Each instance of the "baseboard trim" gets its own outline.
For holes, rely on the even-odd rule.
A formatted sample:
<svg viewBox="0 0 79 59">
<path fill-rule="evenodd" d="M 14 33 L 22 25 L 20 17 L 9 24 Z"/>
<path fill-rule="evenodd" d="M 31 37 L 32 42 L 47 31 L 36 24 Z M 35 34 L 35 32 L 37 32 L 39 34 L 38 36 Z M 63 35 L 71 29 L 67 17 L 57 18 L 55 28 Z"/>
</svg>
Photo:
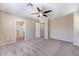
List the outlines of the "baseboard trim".
<svg viewBox="0 0 79 59">
<path fill-rule="evenodd" d="M 68 42 L 73 43 L 73 42 L 65 40 L 58 39 L 52 38 L 49 39 L 55 39 L 56 40 Z"/>
<path fill-rule="evenodd" d="M 11 41 L 13 42 L 1 43 L 0 46 L 3 46 L 16 43 L 15 41 Z"/>
<path fill-rule="evenodd" d="M 79 44 L 75 43 L 72 44 L 75 46 L 79 46 Z"/>
</svg>

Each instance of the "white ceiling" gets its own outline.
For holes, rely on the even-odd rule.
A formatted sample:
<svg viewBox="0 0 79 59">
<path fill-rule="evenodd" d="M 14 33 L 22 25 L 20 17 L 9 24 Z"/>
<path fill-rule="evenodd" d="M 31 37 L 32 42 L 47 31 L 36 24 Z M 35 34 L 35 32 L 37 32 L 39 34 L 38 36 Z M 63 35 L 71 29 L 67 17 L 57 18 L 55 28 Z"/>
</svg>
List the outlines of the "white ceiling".
<svg viewBox="0 0 79 59">
<path fill-rule="evenodd" d="M 18 16 L 29 17 L 36 19 L 38 19 L 36 15 L 33 15 L 31 14 L 37 12 L 37 9 L 36 8 L 38 7 L 45 10 L 52 10 L 52 12 L 48 14 L 49 17 L 54 18 L 66 15 L 75 11 L 79 9 L 79 4 L 75 3 L 33 3 L 33 6 L 32 7 L 30 6 L 27 7 L 27 3 L 12 3 L 14 4 L 8 3 L 0 3 L 0 10 L 1 10 L 14 14 Z"/>
</svg>

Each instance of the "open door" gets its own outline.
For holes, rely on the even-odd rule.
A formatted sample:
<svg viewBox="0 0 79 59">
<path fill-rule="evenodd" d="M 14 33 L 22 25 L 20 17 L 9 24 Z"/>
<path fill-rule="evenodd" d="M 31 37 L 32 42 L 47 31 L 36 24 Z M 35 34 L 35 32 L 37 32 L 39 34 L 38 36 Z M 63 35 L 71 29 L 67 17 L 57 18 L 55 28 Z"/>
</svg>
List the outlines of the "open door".
<svg viewBox="0 0 79 59">
<path fill-rule="evenodd" d="M 25 38 L 24 25 L 24 21 L 16 21 L 16 42 L 18 42 L 24 40 Z"/>
</svg>

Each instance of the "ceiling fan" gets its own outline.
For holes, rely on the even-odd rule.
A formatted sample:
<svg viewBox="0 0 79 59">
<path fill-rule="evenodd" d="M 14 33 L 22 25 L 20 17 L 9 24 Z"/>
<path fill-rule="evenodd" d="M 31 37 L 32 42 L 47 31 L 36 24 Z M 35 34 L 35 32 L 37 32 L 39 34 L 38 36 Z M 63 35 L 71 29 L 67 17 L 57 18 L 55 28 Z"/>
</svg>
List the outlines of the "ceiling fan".
<svg viewBox="0 0 79 59">
<path fill-rule="evenodd" d="M 34 15 L 38 15 L 39 18 L 41 16 L 48 17 L 47 14 L 48 13 L 53 11 L 51 10 L 44 11 L 40 9 L 39 8 L 38 6 L 37 9 L 38 13 L 31 13 Z"/>
</svg>

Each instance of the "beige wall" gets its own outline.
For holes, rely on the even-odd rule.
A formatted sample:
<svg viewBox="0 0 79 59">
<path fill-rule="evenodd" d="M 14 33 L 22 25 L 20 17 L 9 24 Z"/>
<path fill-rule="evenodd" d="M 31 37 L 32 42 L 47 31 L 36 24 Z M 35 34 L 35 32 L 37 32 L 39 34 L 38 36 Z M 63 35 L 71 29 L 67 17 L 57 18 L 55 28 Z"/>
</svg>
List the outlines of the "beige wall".
<svg viewBox="0 0 79 59">
<path fill-rule="evenodd" d="M 10 15 L 3 12 L 0 12 L 0 44 L 4 44 L 2 45 L 7 44 L 12 42 L 13 44 L 15 41 L 15 30 L 16 32 L 15 27 L 15 20 L 16 18 Z"/>
<path fill-rule="evenodd" d="M 21 18 L 10 14 L 5 12 L 0 11 L 0 45 L 4 45 L 10 43 L 15 43 L 16 41 L 16 20 L 24 20 L 25 22 L 25 28 L 26 40 L 30 39 L 34 39 L 35 38 L 34 34 L 35 36 L 35 29 L 34 25 L 35 25 L 33 20 L 26 18 Z"/>
<path fill-rule="evenodd" d="M 73 14 L 68 14 L 70 15 L 67 15 L 57 19 L 51 19 L 50 22 L 50 38 L 52 38 L 60 40 L 72 42 L 73 40 Z"/>
<path fill-rule="evenodd" d="M 78 38 L 79 30 L 79 26 L 77 25 L 79 25 L 78 21 L 79 17 L 79 13 L 77 12 L 75 13 L 74 14 L 74 31 L 73 28 L 73 14 L 71 14 L 64 16 L 61 18 L 55 19 L 51 19 L 50 21 L 50 25 L 49 23 L 50 27 L 50 38 L 54 38 L 55 39 L 67 41 L 72 42 L 72 40 L 74 44 L 78 45 L 79 43 L 78 39 L 79 37 Z M 4 12 L 0 12 L 0 45 L 3 44 L 12 42 L 13 43 L 17 40 L 15 39 L 16 37 L 16 21 L 17 19 L 22 20 L 26 21 L 25 22 L 25 28 L 26 36 L 26 40 L 30 39 L 34 39 L 35 37 L 35 24 L 33 20 L 32 19 L 24 18 L 20 18 L 12 15 Z M 74 32 L 74 40 L 73 37 L 73 30 Z"/>
<path fill-rule="evenodd" d="M 33 39 L 35 38 L 35 25 L 34 20 L 30 20 L 28 19 L 26 20 L 25 18 L 25 22 L 26 30 L 25 28 L 26 32 L 26 40 Z"/>
</svg>

